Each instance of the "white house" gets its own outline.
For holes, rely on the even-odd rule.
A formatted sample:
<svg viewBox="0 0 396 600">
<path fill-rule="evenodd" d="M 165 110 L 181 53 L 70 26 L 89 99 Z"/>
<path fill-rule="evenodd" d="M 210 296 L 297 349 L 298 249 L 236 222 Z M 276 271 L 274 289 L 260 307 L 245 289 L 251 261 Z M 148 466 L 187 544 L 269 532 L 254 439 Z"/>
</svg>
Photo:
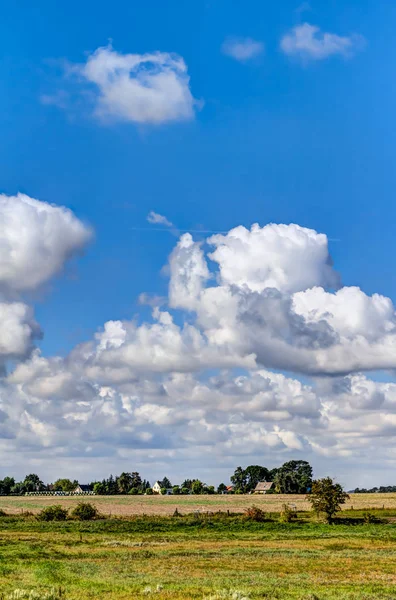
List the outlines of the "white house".
<svg viewBox="0 0 396 600">
<path fill-rule="evenodd" d="M 152 488 L 154 494 L 163 494 L 163 492 L 160 483 L 157 481 L 156 481 Z M 165 490 L 165 495 L 172 495 L 173 493 L 172 487 Z"/>
</svg>

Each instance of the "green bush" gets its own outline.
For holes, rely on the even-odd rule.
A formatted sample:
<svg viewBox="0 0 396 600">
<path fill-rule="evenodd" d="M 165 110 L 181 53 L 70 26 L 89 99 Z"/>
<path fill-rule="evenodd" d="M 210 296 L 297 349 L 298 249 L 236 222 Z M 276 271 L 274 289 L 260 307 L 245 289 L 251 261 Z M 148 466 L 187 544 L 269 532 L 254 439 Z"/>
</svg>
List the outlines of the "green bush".
<svg viewBox="0 0 396 600">
<path fill-rule="evenodd" d="M 82 521 L 94 520 L 94 519 L 98 518 L 99 514 L 97 508 L 93 505 L 89 503 L 84 502 L 80 502 L 72 511 L 71 515 L 74 519 Z"/>
<path fill-rule="evenodd" d="M 134 487 L 132 487 L 129 491 L 128 493 L 131 495 L 138 495 L 139 491 L 138 488 Z"/>
<path fill-rule="evenodd" d="M 145 490 L 145 494 L 148 495 L 153 495 L 153 492 L 152 488 L 148 488 Z"/>
<path fill-rule="evenodd" d="M 280 514 L 280 521 L 284 523 L 288 523 L 293 521 L 296 517 L 297 516 L 294 510 L 291 509 L 287 504 L 283 504 L 282 506 L 282 510 Z"/>
<path fill-rule="evenodd" d="M 38 520 L 45 521 L 65 521 L 67 517 L 67 510 L 63 508 L 59 505 L 51 505 L 41 510 L 37 516 Z"/>
</svg>

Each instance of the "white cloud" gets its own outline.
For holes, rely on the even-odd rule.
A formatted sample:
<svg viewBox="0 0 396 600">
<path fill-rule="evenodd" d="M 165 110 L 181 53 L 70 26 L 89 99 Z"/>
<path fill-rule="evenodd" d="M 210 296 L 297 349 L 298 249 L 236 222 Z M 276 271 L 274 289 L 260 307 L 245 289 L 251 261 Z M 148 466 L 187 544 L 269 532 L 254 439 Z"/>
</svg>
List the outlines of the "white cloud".
<svg viewBox="0 0 396 600">
<path fill-rule="evenodd" d="M 187 309 L 196 313 L 196 325 L 206 337 L 210 348 L 217 347 L 221 354 L 228 353 L 245 358 L 255 356 L 258 365 L 309 374 L 338 374 L 361 370 L 396 368 L 396 321 L 395 310 L 391 300 L 377 295 L 370 298 L 357 288 L 344 287 L 334 293 L 330 290 L 340 286 L 339 277 L 331 265 L 326 236 L 295 225 L 268 225 L 263 228 L 254 225 L 250 231 L 242 227 L 230 231 L 226 236 L 220 235 L 213 236 L 207 241 L 216 248 L 208 257 L 218 264 L 217 285 L 208 285 L 209 275 L 202 247 L 192 241 L 191 236 L 183 236 L 171 257 L 170 303 L 172 307 Z"/>
<path fill-rule="evenodd" d="M 73 457 L 84 457 L 85 476 L 103 476 L 106 464 L 110 471 L 125 469 L 133 458 L 145 475 L 154 476 L 151 470 L 164 462 L 161 472 L 201 475 L 204 465 L 222 471 L 211 480 L 223 478 L 239 463 L 262 462 L 273 465 L 295 456 L 311 460 L 321 468 L 329 460 L 350 465 L 368 464 L 378 457 L 372 472 L 396 457 L 392 444 L 396 430 L 396 384 L 371 381 L 362 371 L 396 368 L 396 319 L 393 301 L 376 293 L 370 297 L 357 287 L 343 287 L 331 262 L 326 235 L 297 225 L 271 225 L 238 227 L 223 235 L 210 236 L 206 244 L 195 242 L 190 234 L 182 235 L 169 259 L 170 280 L 167 310 L 157 308 L 167 300 L 154 298 L 152 317 L 143 322 L 136 319 L 107 321 L 92 339 L 74 348 L 67 357 L 45 357 L 32 347 L 40 332 L 30 308 L 18 298 L 0 297 L 0 362 L 3 368 L 0 380 L 0 447 L 4 465 L 41 465 L 44 473 L 49 469 L 48 452 L 69 475 Z M 51 206 L 57 216 L 33 202 L 33 219 L 24 219 L 24 235 L 18 237 L 13 222 L 6 237 L 8 248 L 0 280 L 9 295 L 36 288 L 61 269 L 64 261 L 81 246 L 75 242 L 67 252 L 62 244 L 83 227 L 72 214 Z M 59 257 L 43 270 L 39 257 L 53 252 Z M 30 263 L 33 271 L 22 287 L 16 274 L 27 272 Z M 4 364 L 15 363 L 14 369 L 6 376 Z M 294 378 L 270 369 L 296 372 Z"/>
<path fill-rule="evenodd" d="M 85 81 L 93 85 L 96 91 L 95 106 L 95 115 L 100 118 L 110 118 L 137 123 L 147 123 L 156 124 L 193 119 L 196 103 L 191 93 L 187 68 L 183 58 L 178 55 L 164 52 L 156 52 L 144 54 L 124 54 L 114 51 L 111 46 L 98 48 L 87 60 L 83 66 L 74 68 Z"/>
<path fill-rule="evenodd" d="M 66 261 L 82 251 L 91 237 L 91 230 L 75 217 L 73 213 L 64 207 L 57 206 L 31 198 L 24 194 L 9 196 L 2 194 L 0 198 L 0 220 L 2 224 L 0 231 L 0 292 L 13 294 L 35 289 L 61 271 Z"/>
<path fill-rule="evenodd" d="M 260 55 L 264 52 L 264 44 L 251 38 L 230 38 L 225 40 L 222 46 L 222 52 L 228 56 L 242 62 L 247 61 Z"/>
<path fill-rule="evenodd" d="M 335 55 L 339 55 L 347 57 L 352 55 L 364 45 L 364 39 L 361 35 L 341 36 L 333 33 L 321 32 L 319 27 L 306 23 L 304 23 L 295 27 L 288 33 L 283 36 L 280 43 L 280 47 L 284 53 L 290 56 L 296 56 L 303 59 L 322 60 Z"/>
<path fill-rule="evenodd" d="M 339 278 L 330 264 L 327 236 L 312 230 L 295 225 L 271 224 L 261 228 L 257 223 L 249 230 L 241 226 L 233 229 L 226 235 L 214 235 L 207 241 L 216 247 L 209 257 L 219 264 L 221 284 L 236 285 L 242 288 L 246 286 L 252 291 L 260 292 L 267 288 L 275 288 L 283 292 L 300 291 L 318 284 L 328 287 L 339 287 Z"/>
<path fill-rule="evenodd" d="M 33 316 L 33 311 L 25 304 L 21 302 L 0 302 L 0 376 L 2 367 L 7 360 L 15 360 L 25 358 L 33 348 L 34 340 L 41 336 L 40 329 Z"/>
<path fill-rule="evenodd" d="M 41 331 L 33 316 L 33 310 L 21 300 L 21 293 L 35 290 L 61 271 L 66 261 L 81 252 L 91 237 L 91 230 L 75 217 L 70 210 L 33 199 L 23 193 L 16 196 L 0 195 L 0 221 L 2 226 L 0 230 L 0 371 L 4 371 L 8 362 L 26 359 L 33 349 L 35 340 L 41 336 Z"/>
<path fill-rule="evenodd" d="M 169 221 L 166 217 L 160 214 L 153 211 L 150 211 L 147 217 L 147 221 L 152 224 L 156 224 L 163 225 L 167 227 L 173 227 L 173 223 Z"/>
</svg>

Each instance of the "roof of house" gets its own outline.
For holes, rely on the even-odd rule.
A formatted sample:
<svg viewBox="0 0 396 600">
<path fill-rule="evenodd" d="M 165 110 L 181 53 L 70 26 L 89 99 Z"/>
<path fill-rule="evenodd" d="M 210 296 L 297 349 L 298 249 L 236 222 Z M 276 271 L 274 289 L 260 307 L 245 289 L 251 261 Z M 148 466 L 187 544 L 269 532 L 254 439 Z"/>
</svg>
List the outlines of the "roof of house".
<svg viewBox="0 0 396 600">
<path fill-rule="evenodd" d="M 80 488 L 83 491 L 91 491 L 91 487 L 90 485 L 80 484 L 79 484 L 76 489 Z"/>
<path fill-rule="evenodd" d="M 258 482 L 254 491 L 269 491 L 271 488 L 273 484 L 273 482 Z"/>
</svg>

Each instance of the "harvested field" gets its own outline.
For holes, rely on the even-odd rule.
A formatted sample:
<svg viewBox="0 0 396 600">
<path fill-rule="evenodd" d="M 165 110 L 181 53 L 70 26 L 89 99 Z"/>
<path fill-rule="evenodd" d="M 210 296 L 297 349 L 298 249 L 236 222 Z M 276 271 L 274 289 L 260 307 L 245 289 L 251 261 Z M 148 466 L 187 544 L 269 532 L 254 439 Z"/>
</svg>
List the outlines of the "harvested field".
<svg viewBox="0 0 396 600">
<path fill-rule="evenodd" d="M 176 508 L 182 513 L 230 511 L 232 513 L 240 513 L 253 504 L 270 513 L 280 512 L 284 503 L 296 506 L 297 511 L 310 510 L 310 505 L 303 495 L 193 495 L 191 496 L 125 496 L 41 497 L 4 497 L 0 499 L 0 508 L 9 513 L 17 514 L 26 511 L 37 513 L 44 507 L 55 504 L 59 504 L 66 508 L 72 508 L 82 500 L 94 503 L 102 514 L 116 516 L 149 515 L 172 515 Z M 396 494 L 351 494 L 350 500 L 344 505 L 343 509 L 367 510 L 377 508 L 396 509 Z"/>
</svg>

